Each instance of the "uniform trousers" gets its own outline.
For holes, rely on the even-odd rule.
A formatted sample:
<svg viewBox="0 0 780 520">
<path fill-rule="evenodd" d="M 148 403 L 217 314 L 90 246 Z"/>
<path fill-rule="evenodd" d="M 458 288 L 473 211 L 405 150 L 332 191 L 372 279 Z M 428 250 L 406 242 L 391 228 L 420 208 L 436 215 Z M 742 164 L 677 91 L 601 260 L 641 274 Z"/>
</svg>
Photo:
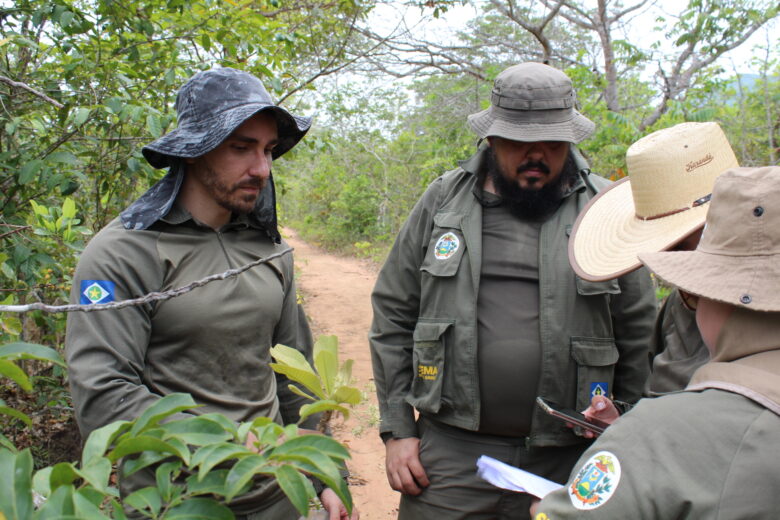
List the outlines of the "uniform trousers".
<svg viewBox="0 0 780 520">
<path fill-rule="evenodd" d="M 526 447 L 526 437 L 506 437 L 482 434 L 450 426 L 420 415 L 417 428 L 420 433 L 420 459 L 431 484 L 418 496 L 401 495 L 398 520 L 530 520 L 529 510 L 533 496 L 500 489 L 478 477 L 476 462 L 481 455 L 486 455 L 556 482 L 565 483 L 574 465 L 590 443 L 584 442 L 572 446 L 556 447 Z"/>
</svg>

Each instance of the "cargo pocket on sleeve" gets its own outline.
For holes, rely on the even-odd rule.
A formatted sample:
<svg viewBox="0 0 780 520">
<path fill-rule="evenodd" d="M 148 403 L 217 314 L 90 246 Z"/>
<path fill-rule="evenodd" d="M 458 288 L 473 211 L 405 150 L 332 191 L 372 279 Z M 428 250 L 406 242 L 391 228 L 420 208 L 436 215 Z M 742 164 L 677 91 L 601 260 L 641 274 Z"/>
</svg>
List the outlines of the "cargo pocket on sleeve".
<svg viewBox="0 0 780 520">
<path fill-rule="evenodd" d="M 416 326 L 413 336 L 414 343 L 413 352 L 413 362 L 414 376 L 409 396 L 407 401 L 420 411 L 434 413 L 438 412 L 441 405 L 441 400 L 445 354 L 445 333 L 452 324 L 451 322 L 431 322 L 419 321 Z"/>
<path fill-rule="evenodd" d="M 576 410 L 584 410 L 590 403 L 591 397 L 595 395 L 603 395 L 610 397 L 612 390 L 612 385 L 614 377 L 614 369 L 619 357 L 617 346 L 612 338 L 571 337 L 571 354 L 577 365 L 577 394 Z"/>
</svg>

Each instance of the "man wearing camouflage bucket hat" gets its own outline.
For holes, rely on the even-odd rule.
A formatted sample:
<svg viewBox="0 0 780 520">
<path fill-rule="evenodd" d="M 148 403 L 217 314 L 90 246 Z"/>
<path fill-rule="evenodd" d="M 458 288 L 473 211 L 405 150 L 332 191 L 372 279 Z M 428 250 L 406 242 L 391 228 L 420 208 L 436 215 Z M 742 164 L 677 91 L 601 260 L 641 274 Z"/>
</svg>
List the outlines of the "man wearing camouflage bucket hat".
<svg viewBox="0 0 780 520">
<path fill-rule="evenodd" d="M 679 290 L 695 311 L 698 328 L 712 358 L 697 370 L 685 390 L 652 399 L 645 399 L 606 430 L 580 459 L 566 486 L 548 495 L 536 508 L 538 520 L 565 519 L 687 518 L 754 519 L 776 519 L 780 508 L 780 376 L 780 167 L 731 168 L 715 180 L 704 230 L 696 250 L 640 253 L 638 258 L 663 281 Z"/>
<path fill-rule="evenodd" d="M 185 286 L 191 282 L 283 252 L 287 248 L 277 228 L 272 162 L 296 145 L 309 129 L 312 119 L 293 115 L 274 103 L 259 79 L 246 72 L 227 68 L 217 68 L 196 73 L 179 91 L 176 102 L 178 128 L 142 148 L 143 156 L 155 168 L 168 168 L 167 174 L 92 239 L 79 260 L 71 293 L 73 303 L 109 303 Z M 298 348 L 307 358 L 311 358 L 311 338 L 303 313 L 297 305 L 292 254 L 287 253 L 229 279 L 210 283 L 186 294 L 165 301 L 113 311 L 69 314 L 67 325 L 66 354 L 76 415 L 83 439 L 92 431 L 115 420 L 132 420 L 165 395 L 177 392 L 190 393 L 201 407 L 188 413 L 220 413 L 238 422 L 267 416 L 283 424 L 296 423 L 303 399 L 288 390 L 288 381 L 271 370 L 269 348 L 279 343 Z M 229 504 L 237 518 L 296 519 L 299 515 L 273 478 L 258 478 L 251 490 Z M 120 481 L 123 494 L 154 483 L 154 471 L 148 468 Z M 346 510 L 334 492 L 325 488 L 319 497 L 334 518 L 347 518 Z M 313 428 L 317 420 L 314 416 L 303 424 Z"/>
<path fill-rule="evenodd" d="M 401 492 L 400 519 L 501 519 L 528 518 L 529 496 L 499 489 L 477 478 L 476 461 L 482 454 L 562 482 L 589 442 L 534 405 L 538 394 L 569 408 L 584 409 L 594 395 L 605 394 L 630 403 L 640 398 L 647 371 L 647 347 L 656 310 L 649 276 L 643 269 L 610 281 L 592 283 L 576 277 L 567 260 L 568 235 L 579 212 L 596 193 L 611 183 L 579 165 L 575 145 L 593 134 L 594 124 L 576 110 L 571 80 L 562 72 L 541 63 L 522 63 L 500 72 L 494 83 L 489 108 L 468 118 L 469 125 L 484 143 L 471 158 L 433 182 L 412 211 L 380 273 L 372 297 L 374 320 L 369 338 L 381 416 L 380 432 L 386 444 L 386 467 L 390 486 Z"/>
</svg>

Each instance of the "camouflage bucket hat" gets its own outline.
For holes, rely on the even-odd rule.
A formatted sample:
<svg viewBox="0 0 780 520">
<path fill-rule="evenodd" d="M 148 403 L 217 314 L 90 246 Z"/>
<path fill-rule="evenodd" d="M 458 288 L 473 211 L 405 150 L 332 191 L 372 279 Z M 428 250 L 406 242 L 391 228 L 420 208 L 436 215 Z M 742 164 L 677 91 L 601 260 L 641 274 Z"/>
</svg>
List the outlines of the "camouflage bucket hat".
<svg viewBox="0 0 780 520">
<path fill-rule="evenodd" d="M 311 126 L 311 118 L 294 116 L 282 107 L 275 105 L 260 80 L 248 73 L 230 68 L 218 68 L 199 72 L 187 81 L 179 91 L 176 102 L 178 125 L 176 129 L 149 144 L 142 149 L 142 153 L 149 163 L 156 168 L 164 168 L 171 165 L 171 158 L 195 158 L 213 150 L 244 122 L 258 112 L 266 110 L 273 111 L 277 124 L 279 141 L 273 152 L 273 159 L 278 158 L 297 144 Z"/>
<path fill-rule="evenodd" d="M 571 80 L 565 73 L 542 63 L 528 62 L 509 67 L 497 76 L 491 94 L 491 106 L 484 111 L 468 116 L 468 122 L 474 132 L 481 138 L 492 136 L 523 142 L 550 141 L 563 141 L 576 144 L 591 136 L 595 129 L 595 124 L 575 109 L 575 95 Z"/>
</svg>

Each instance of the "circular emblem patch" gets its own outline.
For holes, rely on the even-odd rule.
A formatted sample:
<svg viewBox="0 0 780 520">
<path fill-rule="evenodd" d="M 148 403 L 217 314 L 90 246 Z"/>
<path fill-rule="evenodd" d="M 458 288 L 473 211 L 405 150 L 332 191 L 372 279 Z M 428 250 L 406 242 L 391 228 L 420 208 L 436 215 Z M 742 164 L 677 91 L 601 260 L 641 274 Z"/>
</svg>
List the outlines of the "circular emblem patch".
<svg viewBox="0 0 780 520">
<path fill-rule="evenodd" d="M 449 232 L 442 235 L 438 240 L 435 246 L 434 253 L 436 259 L 443 260 L 450 258 L 455 254 L 459 247 L 459 239 L 453 232 Z"/>
<path fill-rule="evenodd" d="M 580 510 L 589 510 L 598 508 L 610 499 L 618 486 L 621 474 L 620 462 L 615 455 L 607 451 L 602 451 L 592 455 L 580 469 L 568 490 L 571 501 L 574 507 Z"/>
</svg>

